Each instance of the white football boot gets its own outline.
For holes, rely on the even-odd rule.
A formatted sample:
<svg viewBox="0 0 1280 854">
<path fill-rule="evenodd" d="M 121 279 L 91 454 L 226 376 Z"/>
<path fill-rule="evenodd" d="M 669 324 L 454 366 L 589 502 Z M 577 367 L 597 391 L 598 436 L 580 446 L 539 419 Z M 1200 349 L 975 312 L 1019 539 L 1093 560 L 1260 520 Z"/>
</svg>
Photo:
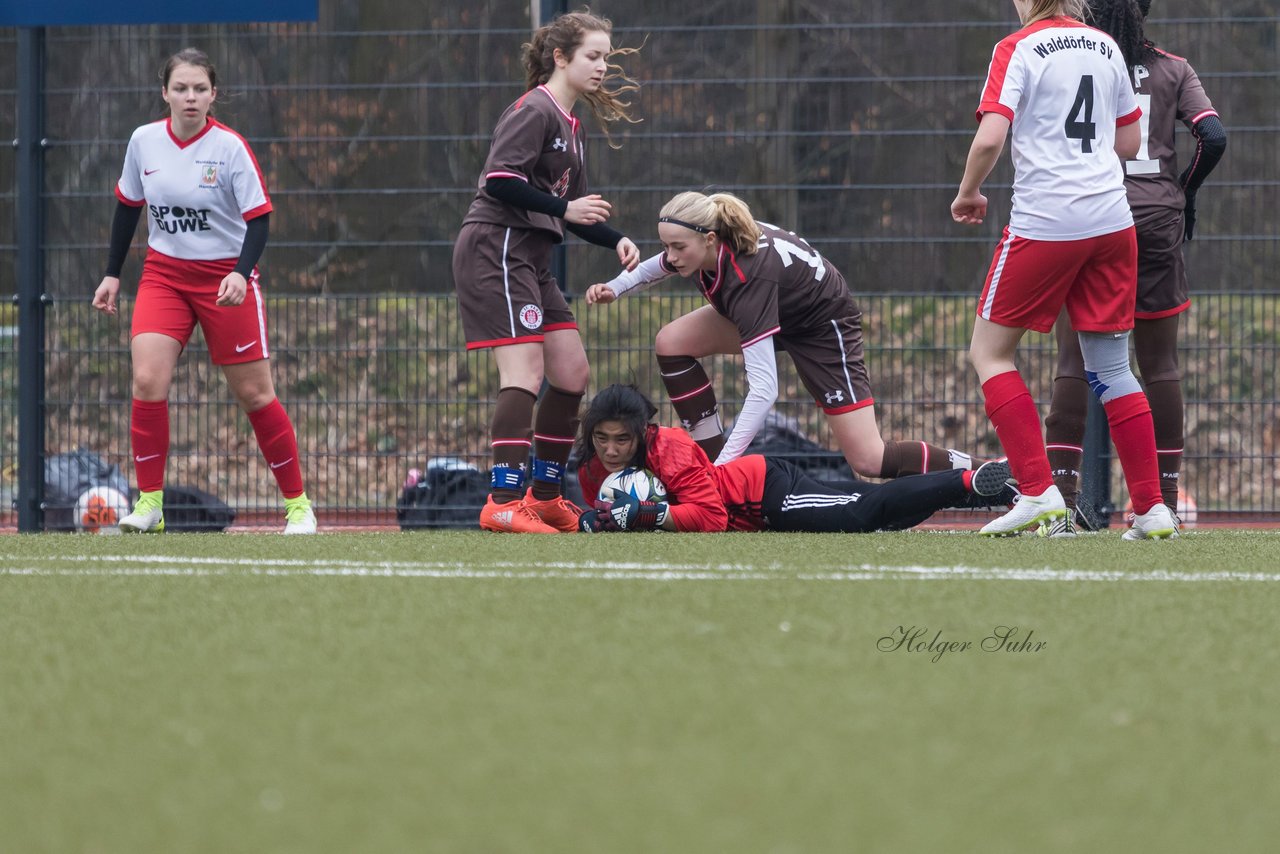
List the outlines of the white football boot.
<svg viewBox="0 0 1280 854">
<path fill-rule="evenodd" d="M 285 500 L 286 512 L 286 525 L 282 533 L 286 535 L 308 535 L 317 533 L 317 520 L 310 502 L 305 493 L 295 498 Z"/>
<path fill-rule="evenodd" d="M 118 524 L 119 530 L 124 533 L 162 533 L 165 529 L 163 514 L 163 490 L 158 490 L 151 492 L 142 492 L 132 512 L 120 520 Z"/>
<path fill-rule="evenodd" d="M 1131 526 L 1123 535 L 1124 540 L 1165 539 L 1178 537 L 1178 524 L 1174 515 L 1164 503 L 1157 503 L 1144 514 L 1136 515 Z"/>
<path fill-rule="evenodd" d="M 985 525 L 979 533 L 984 536 L 1012 536 L 1028 530 L 1040 529 L 1049 525 L 1067 513 L 1065 504 L 1057 485 L 1052 485 L 1042 495 L 1034 496 L 1022 495 L 1018 501 L 1009 512 Z"/>
</svg>

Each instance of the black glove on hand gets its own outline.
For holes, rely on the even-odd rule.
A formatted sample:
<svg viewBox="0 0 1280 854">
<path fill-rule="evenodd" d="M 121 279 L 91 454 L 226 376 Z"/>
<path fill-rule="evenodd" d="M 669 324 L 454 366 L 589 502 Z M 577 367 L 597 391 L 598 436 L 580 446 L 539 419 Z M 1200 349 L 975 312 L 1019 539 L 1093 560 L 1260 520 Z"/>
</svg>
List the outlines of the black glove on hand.
<svg viewBox="0 0 1280 854">
<path fill-rule="evenodd" d="M 1191 241 L 1193 237 L 1193 233 L 1196 220 L 1196 200 L 1195 195 L 1187 195 L 1184 211 L 1184 233 L 1185 241 Z"/>
<path fill-rule="evenodd" d="M 594 533 L 604 531 L 603 521 L 598 511 L 593 509 L 585 511 L 579 516 L 578 523 L 578 531 L 585 533 Z"/>
<path fill-rule="evenodd" d="M 601 525 L 601 530 L 629 531 L 642 530 L 651 530 L 659 527 L 666 518 L 669 507 L 668 503 L 643 502 L 634 497 L 615 489 L 613 502 L 597 500 L 595 506 Z"/>
</svg>

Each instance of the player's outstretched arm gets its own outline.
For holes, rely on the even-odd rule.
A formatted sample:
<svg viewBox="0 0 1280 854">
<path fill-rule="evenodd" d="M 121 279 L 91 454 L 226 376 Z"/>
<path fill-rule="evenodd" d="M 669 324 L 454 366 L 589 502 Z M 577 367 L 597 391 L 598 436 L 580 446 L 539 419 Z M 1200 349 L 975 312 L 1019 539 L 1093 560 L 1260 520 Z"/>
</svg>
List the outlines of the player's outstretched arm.
<svg viewBox="0 0 1280 854">
<path fill-rule="evenodd" d="M 610 303 L 627 292 L 634 290 L 642 290 L 670 277 L 672 273 L 662 266 L 662 253 L 646 259 L 608 282 L 595 284 L 588 288 L 586 296 L 589 305 Z M 621 259 L 621 243 L 619 254 Z"/>
</svg>

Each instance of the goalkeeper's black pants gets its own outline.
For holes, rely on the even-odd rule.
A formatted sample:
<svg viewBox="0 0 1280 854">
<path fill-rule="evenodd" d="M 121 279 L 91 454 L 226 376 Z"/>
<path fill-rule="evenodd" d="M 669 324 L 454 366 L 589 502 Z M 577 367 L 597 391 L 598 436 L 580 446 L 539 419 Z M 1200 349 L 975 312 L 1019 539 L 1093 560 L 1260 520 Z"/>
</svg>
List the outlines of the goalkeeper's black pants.
<svg viewBox="0 0 1280 854">
<path fill-rule="evenodd" d="M 832 532 L 858 533 L 901 530 L 915 526 L 940 509 L 965 505 L 970 494 L 963 481 L 963 470 L 955 469 L 900 477 L 881 484 L 858 480 L 827 482 L 817 480 L 788 460 L 767 458 L 762 510 L 769 529 L 781 531 Z"/>
</svg>

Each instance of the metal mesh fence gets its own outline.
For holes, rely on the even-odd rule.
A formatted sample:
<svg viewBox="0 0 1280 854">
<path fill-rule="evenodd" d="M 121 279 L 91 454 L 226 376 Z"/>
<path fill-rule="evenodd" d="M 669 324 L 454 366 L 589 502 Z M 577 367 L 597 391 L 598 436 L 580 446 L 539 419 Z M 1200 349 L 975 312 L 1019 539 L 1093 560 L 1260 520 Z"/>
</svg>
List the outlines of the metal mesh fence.
<svg viewBox="0 0 1280 854">
<path fill-rule="evenodd" d="M 297 428 L 308 491 L 317 500 L 325 524 L 391 524 L 405 473 L 436 458 L 459 458 L 481 469 L 488 467 L 487 430 L 498 385 L 488 352 L 466 352 L 454 303 L 450 297 L 389 295 L 362 297 L 277 297 L 270 301 L 276 387 Z M 1274 513 L 1280 484 L 1280 414 L 1275 403 L 1280 365 L 1280 294 L 1200 294 L 1185 330 L 1187 441 L 1184 482 L 1203 512 Z M 981 455 L 998 455 L 998 444 L 984 413 L 978 383 L 965 361 L 973 299 L 962 295 L 879 293 L 862 296 L 869 346 L 866 352 L 885 438 L 927 440 Z M 81 301 L 59 301 L 51 310 L 47 408 L 50 454 L 86 447 L 128 472 L 128 303 L 118 319 L 103 318 Z M 197 334 L 180 364 L 171 399 L 172 443 L 168 482 L 210 490 L 237 508 L 243 524 L 275 524 L 281 514 L 279 496 L 244 415 L 239 411 Z M 657 401 L 664 401 L 650 345 L 660 325 L 700 304 L 698 295 L 673 291 L 631 298 L 605 308 L 576 305 L 593 371 L 593 389 L 615 381 L 635 382 Z M 785 355 L 780 355 L 780 420 L 808 439 L 833 448 L 821 412 L 806 395 Z M 1055 350 L 1048 336 L 1031 335 L 1019 359 L 1030 386 L 1043 406 L 1051 388 Z M 730 412 L 746 395 L 740 357 L 709 360 L 710 375 Z M 0 338 L 0 387 L 11 390 L 15 349 L 12 337 Z M 8 495 L 15 485 L 12 465 L 5 465 L 0 486 Z M 1112 489 L 1123 504 L 1123 487 L 1117 470 Z M 675 424 L 674 413 L 663 403 L 660 420 Z"/>
<path fill-rule="evenodd" d="M 489 357 L 461 351 L 452 307 L 448 295 L 452 240 L 474 190 L 494 120 L 523 87 L 517 52 L 530 31 L 527 5 L 513 0 L 465 4 L 321 3 L 318 25 L 55 28 L 48 31 L 47 290 L 55 299 L 48 320 L 48 453 L 85 443 L 123 463 L 127 431 L 127 311 L 116 321 L 91 316 L 86 299 L 101 276 L 114 184 L 131 129 L 161 114 L 156 73 L 166 56 L 189 43 L 202 47 L 220 66 L 220 117 L 251 140 L 277 206 L 262 276 L 272 299 L 276 381 L 307 450 L 309 484 L 335 522 L 385 512 L 405 468 L 446 452 L 481 462 L 494 378 Z M 644 47 L 625 66 L 642 85 L 634 106 L 643 123 L 616 128 L 616 151 L 593 129 L 588 151 L 592 187 L 615 204 L 614 224 L 651 252 L 658 248 L 652 219 L 664 200 L 685 188 L 723 187 L 746 197 L 759 217 L 796 229 L 845 272 L 867 309 L 869 358 L 886 436 L 920 436 L 981 452 L 995 450 L 963 354 L 969 326 L 968 295 L 976 293 L 1008 206 L 1008 159 L 990 179 L 993 213 L 980 231 L 955 227 L 946 214 L 973 130 L 972 113 L 993 43 L 1015 26 L 1011 6 L 976 0 L 939 4 L 778 0 L 690 4 L 592 4 L 615 21 L 615 44 Z M 1183 329 L 1188 379 L 1188 481 L 1208 508 L 1275 512 L 1274 272 L 1278 263 L 1280 21 L 1271 2 L 1244 0 L 1225 10 L 1207 0 L 1161 0 L 1147 31 L 1160 45 L 1191 57 L 1231 136 L 1228 154 L 1200 195 L 1200 231 L 1186 252 L 1192 288 L 1205 293 Z M 211 489 L 236 503 L 245 518 L 277 513 L 274 489 L 250 433 L 196 338 L 175 383 L 172 480 Z M 635 377 L 661 399 L 652 374 L 651 335 L 663 319 L 693 304 L 671 292 L 602 310 L 578 308 L 597 383 Z M 0 507 L 7 507 L 14 477 L 17 325 L 12 305 L 17 207 L 13 152 L 0 149 Z M 615 271 L 611 253 L 571 240 L 566 286 L 576 294 Z M 825 431 L 801 388 L 785 385 L 779 410 L 824 443 Z M 0 138 L 13 138 L 16 71 L 11 59 L 0 60 Z M 730 413 L 740 396 L 741 368 L 727 360 L 714 368 Z M 1034 392 L 1047 396 L 1049 354 L 1034 347 L 1025 355 Z M 142 233 L 124 275 L 126 294 L 137 285 Z M 14 31 L 0 29 L 0 55 L 14 57 Z"/>
</svg>

